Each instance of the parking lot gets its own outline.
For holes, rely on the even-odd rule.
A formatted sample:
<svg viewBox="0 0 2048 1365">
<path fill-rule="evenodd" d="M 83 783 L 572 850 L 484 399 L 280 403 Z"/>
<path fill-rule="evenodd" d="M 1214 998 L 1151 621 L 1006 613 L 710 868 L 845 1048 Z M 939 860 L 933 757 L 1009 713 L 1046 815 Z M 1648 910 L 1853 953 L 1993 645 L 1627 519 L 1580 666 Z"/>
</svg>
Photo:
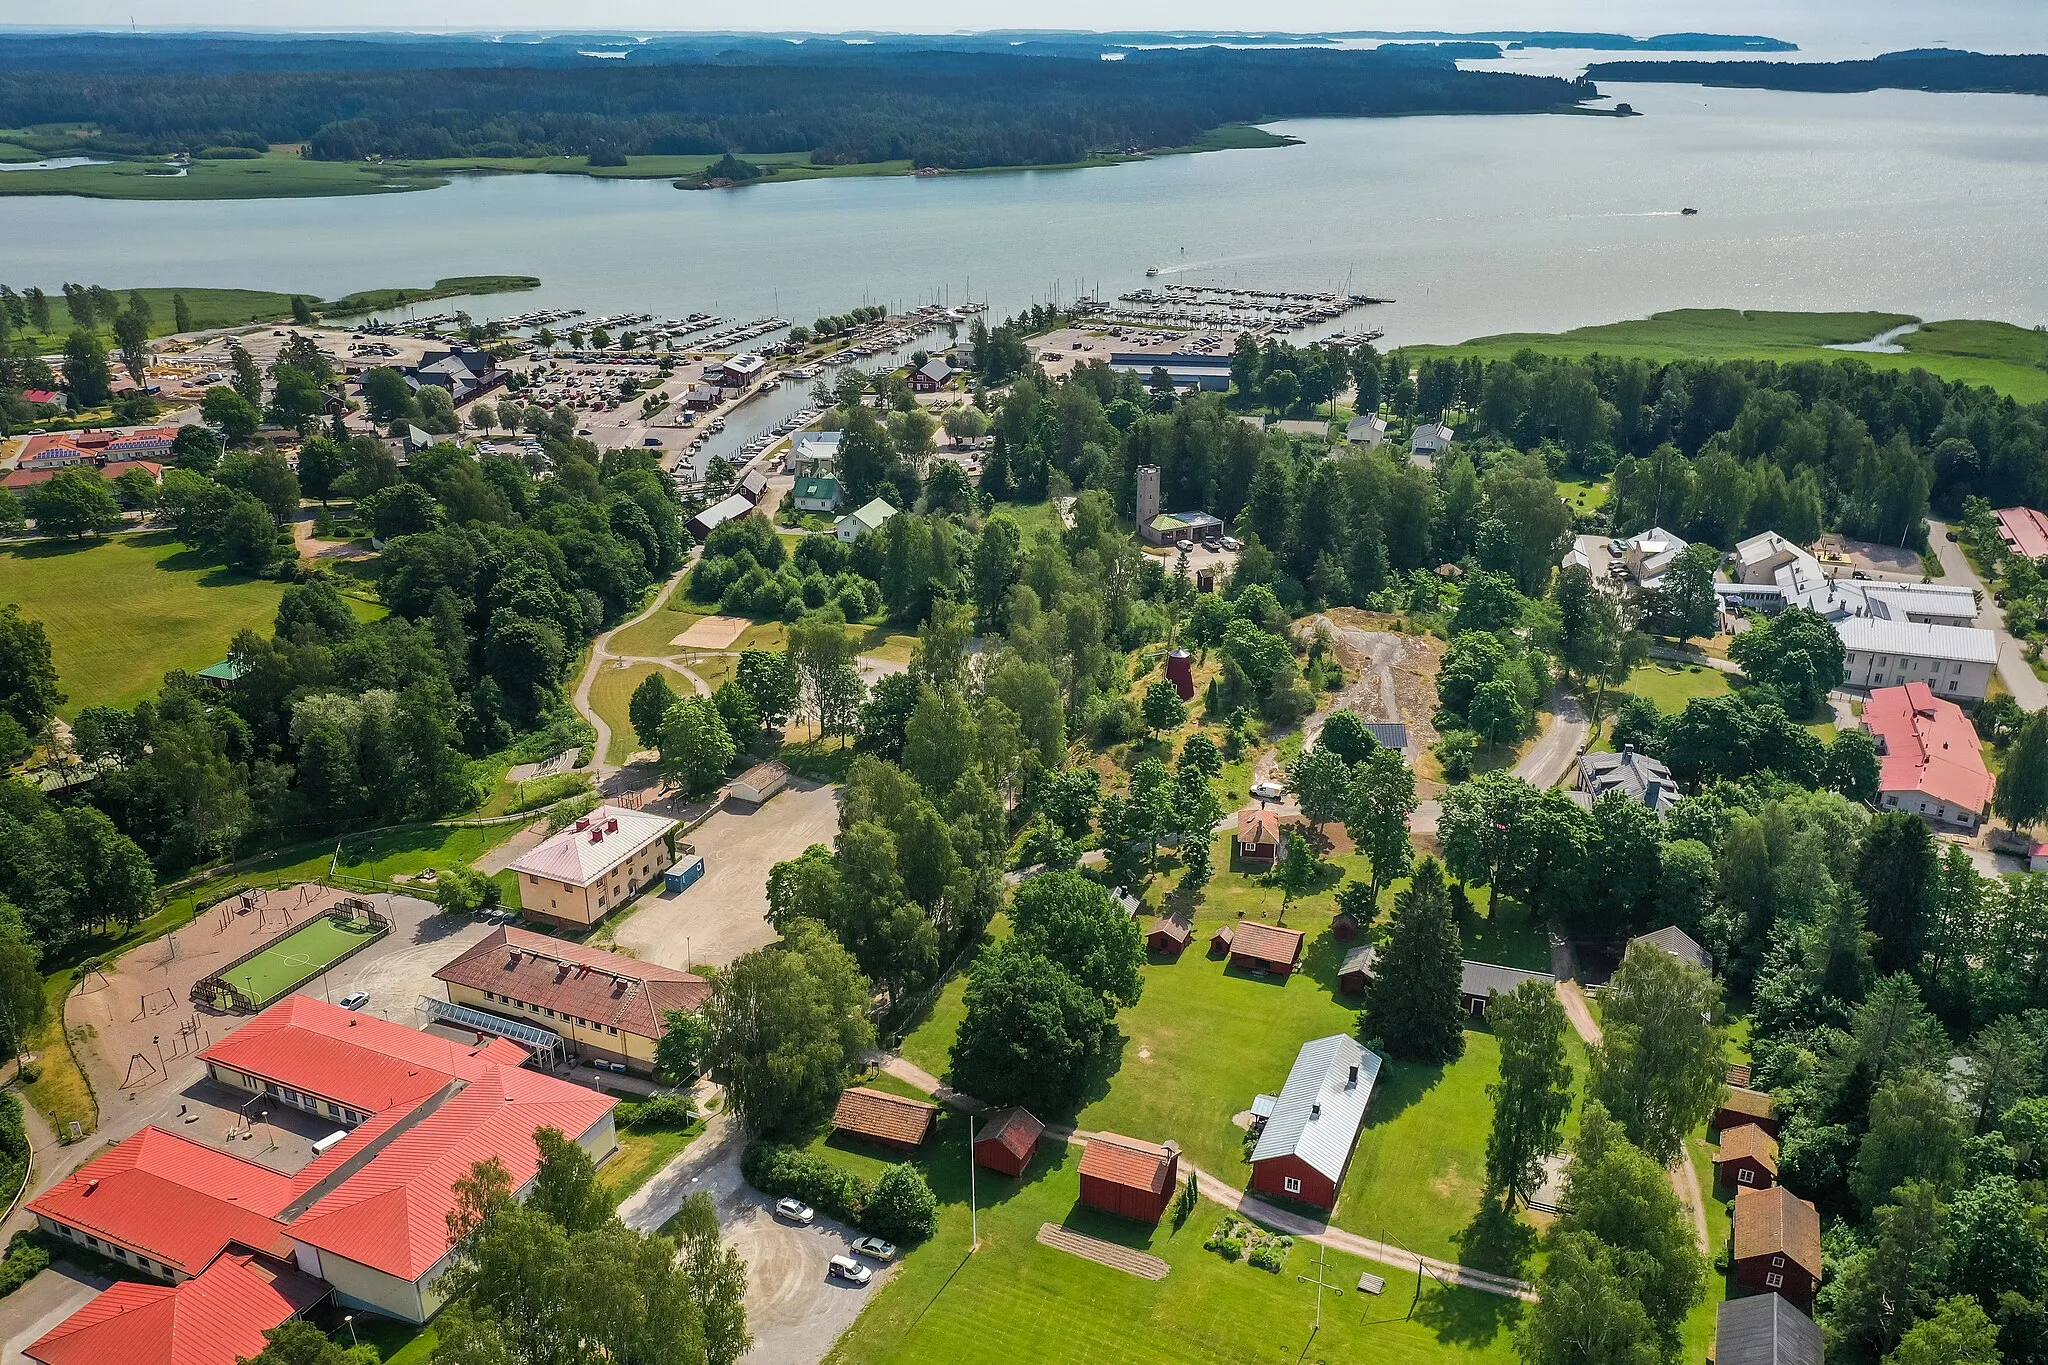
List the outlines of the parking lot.
<svg viewBox="0 0 2048 1365">
<path fill-rule="evenodd" d="M 695 964 L 722 966 L 745 953 L 773 942 L 777 936 L 766 920 L 768 872 L 776 863 L 795 858 L 813 843 L 831 844 L 838 826 L 837 789 L 794 778 L 783 791 L 758 808 L 730 801 L 684 838 L 706 856 L 706 874 L 684 892 L 658 892 L 642 898 L 613 932 L 615 944 L 646 960 L 683 969 Z"/>
</svg>

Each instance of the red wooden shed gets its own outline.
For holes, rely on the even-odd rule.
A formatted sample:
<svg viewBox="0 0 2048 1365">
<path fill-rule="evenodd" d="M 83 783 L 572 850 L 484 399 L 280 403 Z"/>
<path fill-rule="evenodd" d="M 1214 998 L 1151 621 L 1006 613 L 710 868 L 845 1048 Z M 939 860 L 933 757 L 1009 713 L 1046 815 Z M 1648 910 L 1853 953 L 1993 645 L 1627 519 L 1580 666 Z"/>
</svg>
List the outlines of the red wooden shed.
<svg viewBox="0 0 2048 1365">
<path fill-rule="evenodd" d="M 1148 950 L 1158 954 L 1177 957 L 1186 947 L 1191 939 L 1191 926 L 1174 920 L 1162 919 L 1156 921 L 1147 933 L 1146 939 Z"/>
<path fill-rule="evenodd" d="M 1237 858 L 1243 862 L 1277 863 L 1285 856 L 1281 819 L 1278 812 L 1264 807 L 1243 809 L 1236 815 L 1235 849 Z"/>
<path fill-rule="evenodd" d="M 1237 968 L 1285 976 L 1293 971 L 1301 958 L 1305 937 L 1302 931 L 1247 920 L 1239 923 L 1228 948 L 1230 965 Z"/>
<path fill-rule="evenodd" d="M 977 1131 L 973 1152 L 975 1162 L 982 1167 L 1013 1177 L 1020 1177 L 1029 1163 L 1043 1129 L 1042 1123 L 1022 1107 L 1015 1107 L 991 1112 L 985 1117 Z"/>
<path fill-rule="evenodd" d="M 1161 1146 L 1117 1134 L 1099 1133 L 1087 1141 L 1080 1168 L 1080 1203 L 1100 1211 L 1155 1225 L 1173 1196 L 1178 1180 L 1179 1145 L 1170 1142 Z"/>
</svg>

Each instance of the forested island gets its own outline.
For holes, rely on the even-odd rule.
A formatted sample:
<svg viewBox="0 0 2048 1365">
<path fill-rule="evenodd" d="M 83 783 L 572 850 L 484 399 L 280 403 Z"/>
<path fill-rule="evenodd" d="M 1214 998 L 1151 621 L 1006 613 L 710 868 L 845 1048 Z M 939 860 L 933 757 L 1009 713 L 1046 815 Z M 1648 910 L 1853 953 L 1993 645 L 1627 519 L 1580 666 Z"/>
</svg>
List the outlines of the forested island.
<svg viewBox="0 0 2048 1365">
<path fill-rule="evenodd" d="M 802 151 L 826 165 L 907 161 L 916 167 L 970 168 L 1068 164 L 1098 155 L 1187 146 L 1221 125 L 1286 117 L 1431 113 L 1524 113 L 1571 107 L 1595 93 L 1589 85 L 1557 78 L 1459 71 L 1451 62 L 1355 51 L 1195 49 L 1129 53 L 1123 61 L 955 52 L 866 53 L 845 47 L 770 62 L 748 59 L 643 67 L 455 69 L 209 74 L 105 74 L 69 68 L 0 73 L 0 126 L 27 129 L 59 124 L 79 132 L 15 138 L 41 154 L 134 157 L 304 144 L 306 157 L 319 161 L 584 156 L 603 166 L 622 156 Z"/>
<path fill-rule="evenodd" d="M 1595 63 L 1587 69 L 1589 81 L 1683 83 L 1711 86 L 1830 93 L 1854 93 L 1885 89 L 1904 89 L 1948 93 L 1970 92 L 2048 94 L 2048 55 L 1987 54 L 1941 49 L 1917 49 L 1884 54 L 1874 59 L 1807 63 L 1752 61 L 1622 61 Z"/>
</svg>

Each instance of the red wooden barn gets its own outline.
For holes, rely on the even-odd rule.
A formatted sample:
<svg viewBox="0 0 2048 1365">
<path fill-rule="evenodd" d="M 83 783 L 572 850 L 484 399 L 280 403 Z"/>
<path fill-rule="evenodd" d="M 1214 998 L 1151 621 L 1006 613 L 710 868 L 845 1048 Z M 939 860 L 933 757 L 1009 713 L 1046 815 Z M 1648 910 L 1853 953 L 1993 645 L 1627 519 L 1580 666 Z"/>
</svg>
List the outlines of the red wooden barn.
<svg viewBox="0 0 2048 1365">
<path fill-rule="evenodd" d="M 1335 1204 L 1380 1068 L 1380 1058 L 1346 1035 L 1333 1035 L 1305 1043 L 1261 1129 L 1252 1156 L 1252 1191 L 1330 1208 Z"/>
<path fill-rule="evenodd" d="M 1173 1197 L 1178 1180 L 1179 1147 L 1171 1142 L 1161 1145 L 1111 1133 L 1099 1133 L 1087 1141 L 1080 1168 L 1080 1203 L 1100 1211 L 1155 1225 Z"/>
<path fill-rule="evenodd" d="M 842 1092 L 832 1121 L 834 1130 L 882 1145 L 907 1150 L 921 1145 L 928 1136 L 939 1112 L 936 1105 L 864 1087 L 853 1087 Z"/>
<path fill-rule="evenodd" d="M 1241 921 L 1228 945 L 1230 966 L 1282 976 L 1290 974 L 1299 963 L 1306 938 L 1302 931 L 1264 924 L 1258 921 Z"/>
<path fill-rule="evenodd" d="M 1030 1161 L 1043 1128 L 1042 1123 L 1021 1106 L 990 1112 L 978 1129 L 973 1150 L 974 1160 L 980 1166 L 1014 1177 L 1020 1177 Z"/>
<path fill-rule="evenodd" d="M 1168 918 L 1155 921 L 1146 938 L 1148 950 L 1158 954 L 1177 957 L 1187 946 L 1191 939 L 1191 926 Z"/>
<path fill-rule="evenodd" d="M 1820 1222 L 1815 1207 L 1781 1185 L 1766 1189 L 1738 1188 L 1735 1196 L 1731 1253 L 1735 1279 L 1755 1292 L 1776 1292 L 1803 1310 L 1810 1310 L 1823 1276 Z"/>
</svg>

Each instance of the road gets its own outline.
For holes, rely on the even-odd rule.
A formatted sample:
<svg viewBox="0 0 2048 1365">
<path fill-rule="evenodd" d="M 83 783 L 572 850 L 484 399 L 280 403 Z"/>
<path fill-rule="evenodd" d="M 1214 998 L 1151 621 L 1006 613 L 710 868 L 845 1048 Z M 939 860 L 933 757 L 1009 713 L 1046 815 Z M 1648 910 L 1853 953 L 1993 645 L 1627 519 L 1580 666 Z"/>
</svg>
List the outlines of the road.
<svg viewBox="0 0 2048 1365">
<path fill-rule="evenodd" d="M 1929 537 L 1943 570 L 1943 582 L 1972 588 L 1978 592 L 1980 605 L 1974 626 L 1994 632 L 1998 643 L 1998 672 L 2008 691 L 2023 709 L 2030 712 L 2048 709 L 2048 688 L 2034 672 L 2025 658 L 2021 644 L 2005 630 L 2003 611 L 1970 564 L 1960 544 L 1948 539 L 1951 528 L 1947 523 L 1929 520 Z"/>
<path fill-rule="evenodd" d="M 1589 721 L 1577 698 L 1561 686 L 1552 694 L 1552 721 L 1514 766 L 1511 773 L 1540 789 L 1555 787 L 1569 775 L 1581 749 L 1586 745 L 1590 731 Z M 1435 836 L 1442 807 L 1438 800 L 1419 801 L 1410 820 L 1411 833 Z"/>
<path fill-rule="evenodd" d="M 746 1140 L 744 1132 L 722 1112 L 709 1118 L 705 1132 L 618 1208 L 624 1224 L 641 1231 L 656 1232 L 696 1193 L 708 1193 L 716 1206 L 722 1237 L 747 1262 L 746 1316 L 756 1342 L 741 1365 L 807 1365 L 822 1359 L 896 1268 L 876 1266 L 874 1281 L 863 1289 L 828 1276 L 828 1264 L 833 1255 L 848 1255 L 857 1232 L 822 1215 L 808 1228 L 781 1222 L 772 1215 L 773 1200 L 748 1186 L 739 1171 Z"/>
</svg>

